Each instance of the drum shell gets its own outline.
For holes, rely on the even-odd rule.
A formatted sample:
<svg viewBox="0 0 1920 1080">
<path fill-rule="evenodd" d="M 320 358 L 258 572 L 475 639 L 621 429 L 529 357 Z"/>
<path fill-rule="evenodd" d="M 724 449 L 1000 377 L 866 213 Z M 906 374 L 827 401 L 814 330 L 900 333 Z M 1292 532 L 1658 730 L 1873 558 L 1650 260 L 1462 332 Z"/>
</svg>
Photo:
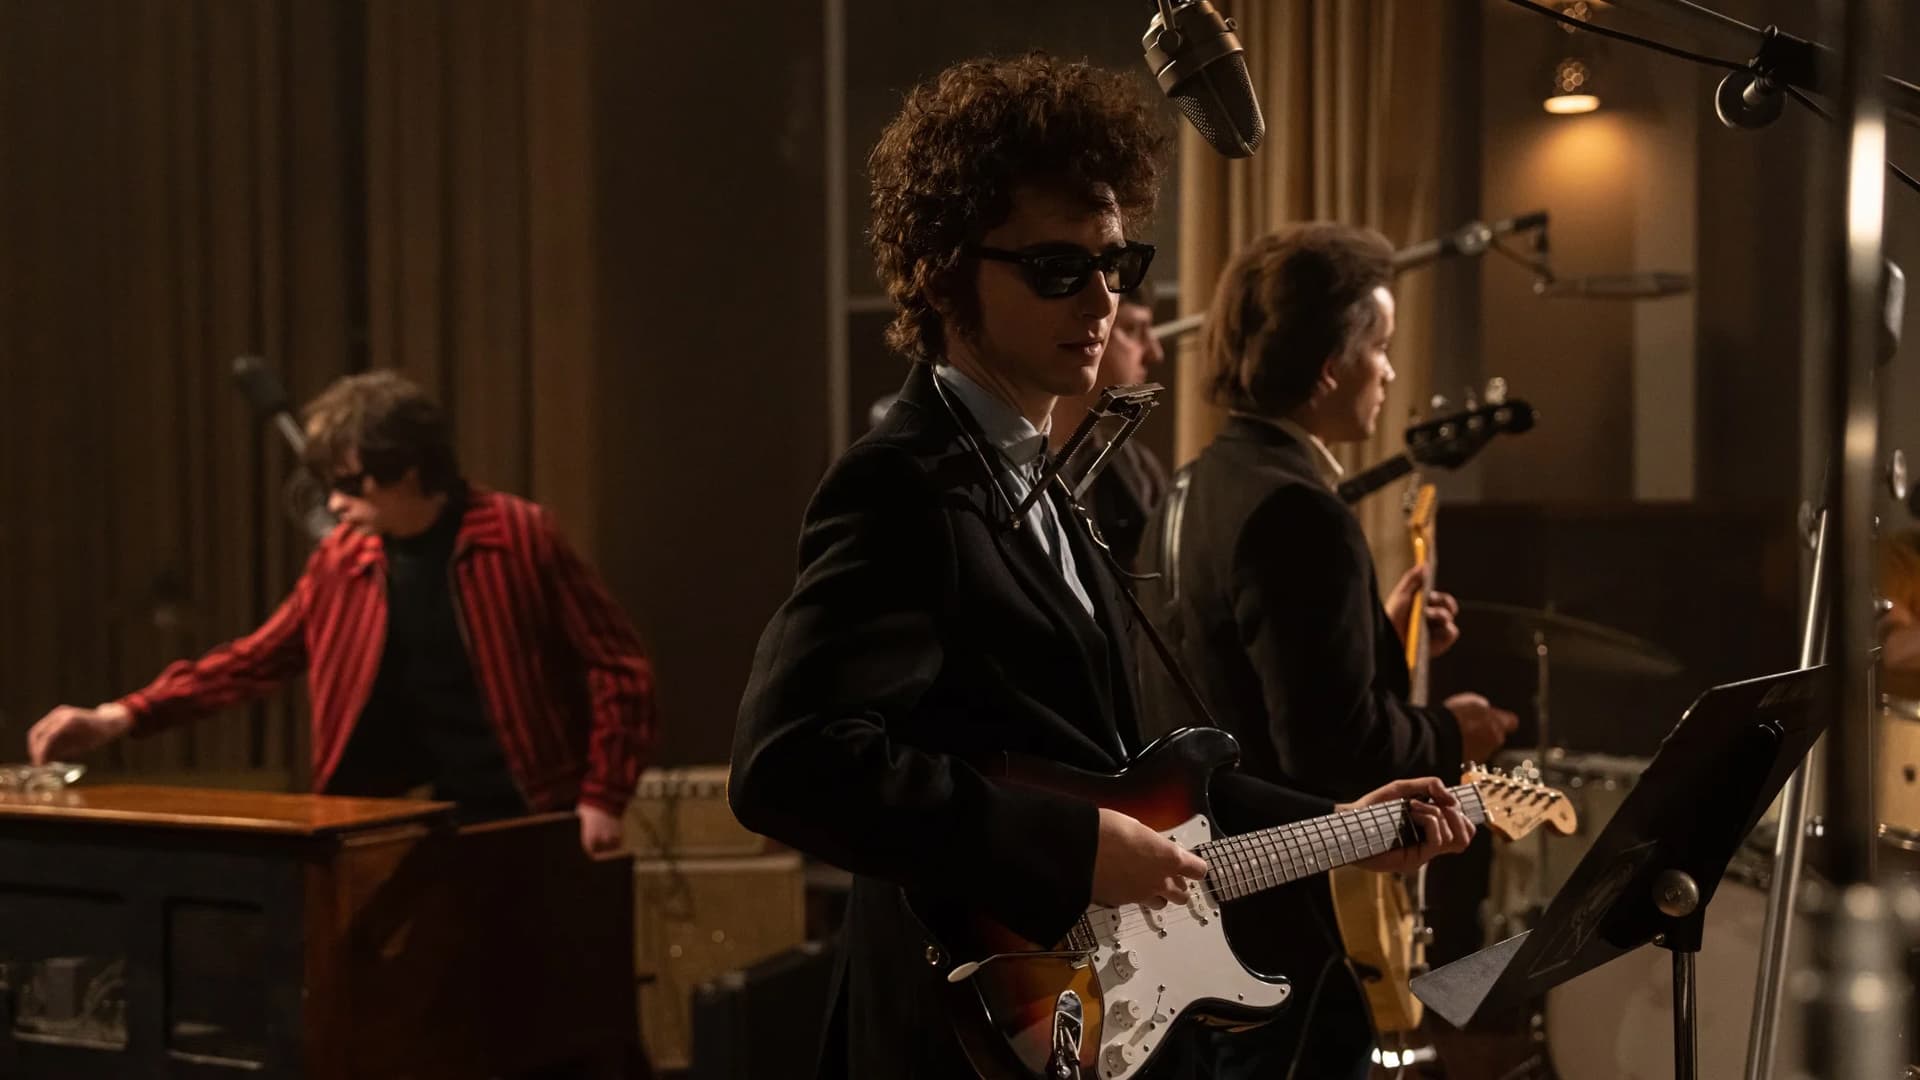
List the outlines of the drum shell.
<svg viewBox="0 0 1920 1080">
<path fill-rule="evenodd" d="M 1643 758 L 1555 751 L 1540 771 L 1539 781 L 1564 793 L 1574 808 L 1579 823 L 1573 834 L 1563 837 L 1544 827 L 1513 843 L 1496 839 L 1490 869 L 1488 897 L 1482 918 L 1487 945 L 1531 927 L 1533 918 L 1561 887 L 1623 802 L 1649 762 Z M 1495 759 L 1494 766 L 1522 773 L 1533 767 L 1534 754 L 1509 752 Z"/>
<path fill-rule="evenodd" d="M 1896 846 L 1911 850 L 1920 849 L 1920 702 L 1884 697 L 1875 743 L 1877 752 L 1875 806 L 1883 837 Z"/>
</svg>

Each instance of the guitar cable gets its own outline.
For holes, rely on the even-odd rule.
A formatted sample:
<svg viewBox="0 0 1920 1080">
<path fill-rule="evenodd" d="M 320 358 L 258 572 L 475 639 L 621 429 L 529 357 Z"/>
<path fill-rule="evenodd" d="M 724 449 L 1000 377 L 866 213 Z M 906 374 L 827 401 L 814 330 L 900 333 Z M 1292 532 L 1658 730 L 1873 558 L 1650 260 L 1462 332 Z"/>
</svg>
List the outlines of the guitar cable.
<svg viewBox="0 0 1920 1080">
<path fill-rule="evenodd" d="M 1296 1044 L 1284 1080 L 1295 1080 L 1314 1029 L 1314 1018 L 1328 978 L 1336 969 L 1344 969 L 1353 980 L 1356 990 L 1360 990 L 1360 979 L 1342 945 L 1336 931 L 1329 927 L 1323 914 L 1316 904 L 1309 902 L 1306 906 L 1331 951 L 1315 980 L 1313 989 L 1309 996 L 1301 1025 L 1301 1036 Z M 1369 1008 L 1362 1008 L 1362 1012 L 1373 1044 L 1379 1044 L 1379 1035 Z"/>
<path fill-rule="evenodd" d="M 1336 966 L 1341 966 L 1343 958 L 1337 954 L 1328 957 L 1323 964 L 1307 1001 L 1300 1029 L 1301 1035 L 1297 1041 L 1285 1076 L 1287 1080 L 1295 1080 L 1313 1031 L 1313 1020 L 1327 979 Z"/>
</svg>

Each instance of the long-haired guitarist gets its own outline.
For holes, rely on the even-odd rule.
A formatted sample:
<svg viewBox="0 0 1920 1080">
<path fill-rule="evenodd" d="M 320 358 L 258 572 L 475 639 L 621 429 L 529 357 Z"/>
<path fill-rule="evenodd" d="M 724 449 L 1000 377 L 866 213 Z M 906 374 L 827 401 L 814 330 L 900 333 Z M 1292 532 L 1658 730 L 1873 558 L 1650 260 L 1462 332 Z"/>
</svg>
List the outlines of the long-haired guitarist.
<svg viewBox="0 0 1920 1080">
<path fill-rule="evenodd" d="M 1515 727 L 1515 717 L 1476 694 L 1458 694 L 1433 707 L 1411 704 L 1403 643 L 1414 599 L 1429 587 L 1424 566 L 1414 566 L 1382 603 L 1369 551 L 1355 515 L 1334 492 L 1342 469 L 1328 447 L 1370 437 L 1394 371 L 1388 355 L 1395 322 L 1390 245 L 1375 231 L 1318 222 L 1291 227 L 1258 238 L 1231 260 L 1212 301 L 1205 348 L 1215 399 L 1232 411 L 1223 431 L 1175 481 L 1176 494 L 1149 525 L 1140 563 L 1163 572 L 1140 593 L 1228 730 L 1240 740 L 1247 771 L 1334 798 L 1349 798 L 1398 777 L 1454 773 L 1464 761 L 1485 761 Z M 1348 980 L 1323 992 L 1321 1019 L 1337 1013 L 1350 1024 L 1343 1025 L 1316 1021 L 1305 1076 L 1352 1075 L 1365 1069 L 1368 1038 L 1357 992 Z M 1283 1023 L 1234 1044 L 1247 1075 L 1280 1075 L 1299 1049 Z M 1431 591 L 1424 599 L 1434 655 L 1457 639 L 1452 597 Z M 1151 716 L 1178 695 L 1159 671 L 1145 666 L 1143 692 Z"/>
<path fill-rule="evenodd" d="M 918 916 L 948 906 L 979 910 L 1041 949 L 1063 941 L 1091 903 L 1182 903 L 1207 864 L 1137 819 L 1090 801 L 1001 777 L 1011 754 L 1113 774 L 1142 749 L 1126 598 L 1074 508 L 1053 491 L 1019 511 L 1045 455 L 1055 401 L 1090 389 L 1121 295 L 1144 276 L 1153 251 L 1127 233 L 1154 205 L 1167 138 L 1123 78 L 1035 53 L 1017 59 L 960 63 L 912 91 L 871 155 L 873 245 L 880 280 L 897 307 L 888 340 L 913 361 L 900 396 L 881 423 L 829 468 L 802 520 L 796 585 L 761 637 L 736 729 L 730 799 L 743 824 L 855 873 L 823 1076 L 882 1079 L 975 1075 L 949 1020 L 950 965 Z M 1388 786 L 1365 797 L 1369 803 L 1421 794 L 1409 811 L 1423 839 L 1369 865 L 1396 870 L 1463 848 L 1472 831 L 1456 800 L 1432 779 Z M 1328 813 L 1332 803 L 1227 771 L 1213 779 L 1214 816 L 1233 831 Z M 1181 1075 L 1182 1057 L 1159 1050 L 1153 1075 Z"/>
</svg>

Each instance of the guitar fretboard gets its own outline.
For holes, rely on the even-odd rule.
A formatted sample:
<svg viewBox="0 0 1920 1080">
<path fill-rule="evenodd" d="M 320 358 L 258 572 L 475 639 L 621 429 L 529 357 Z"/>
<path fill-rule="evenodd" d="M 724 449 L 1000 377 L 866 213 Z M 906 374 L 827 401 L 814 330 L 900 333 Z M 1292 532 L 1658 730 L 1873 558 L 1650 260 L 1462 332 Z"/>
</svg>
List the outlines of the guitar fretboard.
<svg viewBox="0 0 1920 1080">
<path fill-rule="evenodd" d="M 1420 842 L 1405 799 L 1364 807 L 1207 842 L 1193 849 L 1210 864 L 1205 884 L 1219 902 L 1234 900 Z M 1467 819 L 1477 825 L 1485 822 L 1485 806 L 1475 786 L 1466 784 L 1451 789 Z"/>
</svg>

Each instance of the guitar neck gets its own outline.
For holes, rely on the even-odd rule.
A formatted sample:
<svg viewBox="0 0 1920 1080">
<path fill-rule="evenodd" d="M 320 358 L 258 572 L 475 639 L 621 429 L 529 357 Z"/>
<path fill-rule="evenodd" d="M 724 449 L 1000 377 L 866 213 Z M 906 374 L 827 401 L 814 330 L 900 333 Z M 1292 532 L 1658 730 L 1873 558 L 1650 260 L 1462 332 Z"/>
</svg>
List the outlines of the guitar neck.
<svg viewBox="0 0 1920 1080">
<path fill-rule="evenodd" d="M 1425 625 L 1425 599 L 1415 607 L 1414 617 L 1409 624 L 1411 662 L 1409 667 L 1410 681 L 1409 702 L 1416 706 L 1424 706 L 1430 703 L 1431 647 L 1430 633 Z M 1425 561 L 1429 569 L 1429 592 L 1437 587 L 1437 554 L 1429 548 L 1425 552 Z"/>
<path fill-rule="evenodd" d="M 1410 676 L 1409 702 L 1417 707 L 1429 703 L 1431 647 L 1430 635 L 1427 625 L 1427 600 L 1438 587 L 1436 530 L 1437 490 L 1432 484 L 1420 484 L 1414 495 L 1408 517 L 1408 529 L 1414 566 L 1425 568 L 1425 586 L 1413 600 L 1406 635 L 1406 659 Z"/>
<path fill-rule="evenodd" d="M 1416 653 L 1416 661 L 1410 672 L 1410 689 L 1408 700 L 1412 706 L 1427 706 L 1430 702 L 1430 655 L 1429 648 L 1423 637 Z"/>
<path fill-rule="evenodd" d="M 1248 896 L 1418 843 L 1421 839 L 1409 813 L 1407 800 L 1401 799 L 1224 838 L 1196 846 L 1195 852 L 1210 863 L 1206 881 L 1216 898 L 1223 902 Z M 1485 822 L 1485 805 L 1475 785 L 1468 784 L 1450 789 L 1468 820 L 1478 825 Z"/>
<path fill-rule="evenodd" d="M 1342 481 L 1337 488 L 1339 496 L 1348 504 L 1352 504 L 1392 482 L 1411 473 L 1416 466 L 1411 456 L 1404 451 Z"/>
</svg>

